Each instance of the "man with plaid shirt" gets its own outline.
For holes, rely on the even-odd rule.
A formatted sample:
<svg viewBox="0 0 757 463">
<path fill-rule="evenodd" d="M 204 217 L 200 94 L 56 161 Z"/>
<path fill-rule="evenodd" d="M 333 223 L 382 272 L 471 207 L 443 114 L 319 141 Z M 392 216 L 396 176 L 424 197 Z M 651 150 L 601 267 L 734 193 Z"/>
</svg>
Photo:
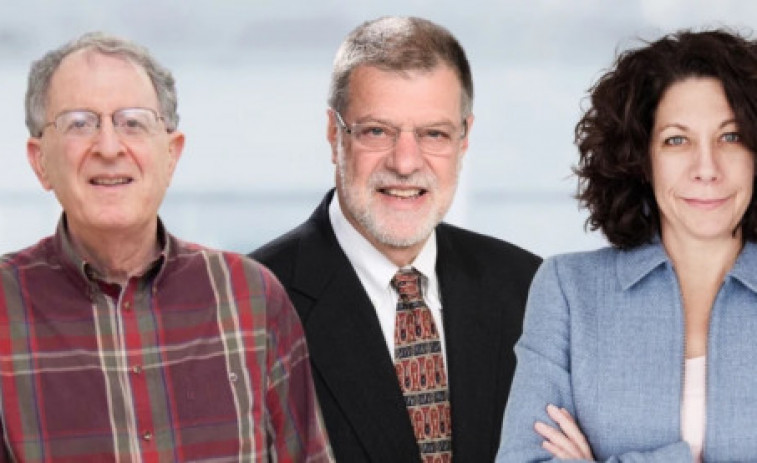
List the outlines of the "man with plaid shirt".
<svg viewBox="0 0 757 463">
<path fill-rule="evenodd" d="M 44 462 L 291 461 L 332 461 L 330 450 L 315 397 L 303 331 L 284 289 L 268 270 L 249 258 L 183 242 L 166 231 L 157 213 L 184 145 L 184 135 L 177 130 L 176 97 L 173 76 L 137 44 L 101 34 L 88 34 L 49 53 L 32 65 L 26 99 L 26 117 L 31 136 L 26 146 L 29 162 L 43 187 L 54 192 L 64 210 L 55 234 L 35 245 L 0 258 L 0 428 L 3 438 L 0 461 Z"/>
</svg>

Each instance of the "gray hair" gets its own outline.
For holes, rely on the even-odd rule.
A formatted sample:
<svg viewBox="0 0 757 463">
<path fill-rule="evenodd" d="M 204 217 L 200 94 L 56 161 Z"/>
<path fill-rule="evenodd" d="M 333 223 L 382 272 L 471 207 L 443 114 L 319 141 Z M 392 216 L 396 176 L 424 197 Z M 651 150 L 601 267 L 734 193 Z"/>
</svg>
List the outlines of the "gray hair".
<svg viewBox="0 0 757 463">
<path fill-rule="evenodd" d="M 40 137 L 44 128 L 47 99 L 52 76 L 66 57 L 72 53 L 85 49 L 92 49 L 100 53 L 124 58 L 142 67 L 150 78 L 155 89 L 160 107 L 160 111 L 169 132 L 177 129 L 179 118 L 177 111 L 177 99 L 174 79 L 171 72 L 158 63 L 149 53 L 147 49 L 131 41 L 99 32 L 90 32 L 58 48 L 48 52 L 40 59 L 32 63 L 29 74 L 25 99 L 26 125 L 32 137 Z"/>
<path fill-rule="evenodd" d="M 462 118 L 467 117 L 472 112 L 473 90 L 471 70 L 463 48 L 448 30 L 430 21 L 415 17 L 382 17 L 362 24 L 349 34 L 339 48 L 334 61 L 328 101 L 329 106 L 340 113 L 348 107 L 349 83 L 352 71 L 361 65 L 373 66 L 386 71 L 432 70 L 441 64 L 446 64 L 454 70 L 460 81 L 462 89 Z"/>
</svg>

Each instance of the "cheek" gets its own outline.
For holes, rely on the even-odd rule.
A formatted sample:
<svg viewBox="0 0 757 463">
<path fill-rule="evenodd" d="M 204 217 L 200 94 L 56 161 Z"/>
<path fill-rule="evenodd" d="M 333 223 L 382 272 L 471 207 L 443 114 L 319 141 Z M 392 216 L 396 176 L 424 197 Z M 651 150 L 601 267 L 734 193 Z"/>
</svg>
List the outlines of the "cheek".
<svg viewBox="0 0 757 463">
<path fill-rule="evenodd" d="M 169 153 L 164 154 L 165 158 L 162 161 L 160 167 L 161 171 L 161 175 L 164 181 L 164 186 L 168 186 L 171 182 L 174 170 L 176 166 L 176 162 Z"/>
<path fill-rule="evenodd" d="M 753 189 L 755 178 L 755 171 L 754 162 L 751 156 L 748 156 L 741 162 L 732 166 L 729 172 L 728 172 L 737 184 L 740 189 L 747 192 L 751 192 Z"/>
<path fill-rule="evenodd" d="M 435 161 L 429 163 L 432 172 L 441 188 L 448 189 L 452 188 L 457 183 L 459 172 L 461 168 L 461 158 L 457 157 L 449 159 L 442 159 Z"/>
<path fill-rule="evenodd" d="M 72 178 L 76 176 L 77 167 L 76 164 L 76 160 L 68 158 L 66 152 L 59 152 L 44 157 L 42 163 L 47 179 L 51 184 L 54 187 L 65 181 L 67 177 Z"/>
<path fill-rule="evenodd" d="M 651 180 L 653 189 L 656 195 L 662 195 L 669 194 L 676 189 L 676 186 L 680 184 L 685 184 L 688 178 L 685 167 L 683 166 L 679 166 L 668 163 L 666 164 L 658 163 L 652 165 L 652 171 Z"/>
<path fill-rule="evenodd" d="M 380 170 L 381 167 L 381 163 L 369 156 L 350 156 L 350 153 L 345 153 L 344 168 L 352 183 L 358 185 L 363 186 L 367 185 L 372 174 Z"/>
</svg>

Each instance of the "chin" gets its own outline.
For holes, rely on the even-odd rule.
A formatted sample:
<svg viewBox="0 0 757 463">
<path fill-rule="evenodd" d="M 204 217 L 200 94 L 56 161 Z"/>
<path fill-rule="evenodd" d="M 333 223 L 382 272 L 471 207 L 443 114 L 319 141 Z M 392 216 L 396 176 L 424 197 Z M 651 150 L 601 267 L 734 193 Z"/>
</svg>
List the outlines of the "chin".
<svg viewBox="0 0 757 463">
<path fill-rule="evenodd" d="M 387 234 L 374 235 L 374 238 L 381 243 L 387 246 L 395 248 L 408 248 L 424 242 L 428 238 L 429 234 L 426 234 L 422 236 L 399 236 Z"/>
<path fill-rule="evenodd" d="M 436 222 L 426 221 L 422 223 L 418 223 L 408 226 L 408 222 L 401 223 L 394 226 L 383 224 L 379 225 L 373 224 L 365 224 L 367 229 L 374 238 L 379 242 L 385 245 L 397 248 L 407 248 L 424 242 L 430 235 L 436 226 Z"/>
<path fill-rule="evenodd" d="M 90 222 L 92 227 L 105 230 L 119 230 L 132 228 L 145 222 L 132 216 L 124 216 L 122 212 L 121 214 L 115 214 L 101 215 Z"/>
</svg>

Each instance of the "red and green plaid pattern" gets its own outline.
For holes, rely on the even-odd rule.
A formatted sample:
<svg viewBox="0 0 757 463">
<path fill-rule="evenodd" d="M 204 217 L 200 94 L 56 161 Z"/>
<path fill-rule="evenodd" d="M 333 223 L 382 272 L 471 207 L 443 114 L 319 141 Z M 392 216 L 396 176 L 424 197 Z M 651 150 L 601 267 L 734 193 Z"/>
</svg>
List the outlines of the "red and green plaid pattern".
<svg viewBox="0 0 757 463">
<path fill-rule="evenodd" d="M 300 323 L 282 287 L 267 269 L 245 257 L 185 243 L 160 230 L 164 248 L 160 259 L 143 276 L 131 279 L 123 289 L 99 281 L 94 270 L 75 255 L 62 221 L 55 236 L 0 260 L 0 423 L 4 444 L 0 449 L 0 462 L 84 462 L 88 461 L 143 462 L 208 461 L 216 462 L 303 461 L 331 461 L 330 451 L 314 393 L 306 345 Z"/>
</svg>

